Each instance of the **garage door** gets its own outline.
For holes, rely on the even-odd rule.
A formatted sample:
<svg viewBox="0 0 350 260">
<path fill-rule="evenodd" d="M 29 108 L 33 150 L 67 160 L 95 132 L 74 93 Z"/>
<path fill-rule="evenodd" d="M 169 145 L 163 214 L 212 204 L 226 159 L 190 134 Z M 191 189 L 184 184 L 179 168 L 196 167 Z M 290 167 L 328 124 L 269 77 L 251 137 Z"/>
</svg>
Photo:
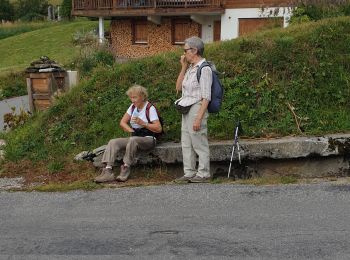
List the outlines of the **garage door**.
<svg viewBox="0 0 350 260">
<path fill-rule="evenodd" d="M 279 17 L 277 18 L 239 18 L 239 36 L 246 35 L 250 33 L 251 33 L 265 29 L 269 29 L 277 27 L 283 27 L 283 17 Z"/>
</svg>

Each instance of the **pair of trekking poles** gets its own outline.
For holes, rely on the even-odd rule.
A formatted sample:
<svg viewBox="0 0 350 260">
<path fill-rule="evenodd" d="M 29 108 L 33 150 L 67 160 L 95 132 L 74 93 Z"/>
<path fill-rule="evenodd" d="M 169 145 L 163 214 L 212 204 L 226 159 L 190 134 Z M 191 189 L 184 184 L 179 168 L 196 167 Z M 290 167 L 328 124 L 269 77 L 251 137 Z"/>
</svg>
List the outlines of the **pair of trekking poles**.
<svg viewBox="0 0 350 260">
<path fill-rule="evenodd" d="M 232 162 L 235 151 L 237 151 L 239 164 L 241 164 L 240 146 L 239 143 L 239 132 L 242 132 L 242 129 L 240 121 L 238 121 L 234 130 L 234 141 L 232 147 L 232 151 L 231 155 L 229 168 L 227 177 L 229 178 L 230 177 Z"/>
</svg>

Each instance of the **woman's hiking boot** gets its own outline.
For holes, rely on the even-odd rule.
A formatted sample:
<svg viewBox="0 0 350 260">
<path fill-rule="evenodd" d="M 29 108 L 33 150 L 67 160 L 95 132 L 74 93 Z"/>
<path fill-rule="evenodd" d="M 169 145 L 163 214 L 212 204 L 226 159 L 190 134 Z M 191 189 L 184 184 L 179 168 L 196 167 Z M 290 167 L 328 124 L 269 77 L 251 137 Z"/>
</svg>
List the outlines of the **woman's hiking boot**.
<svg viewBox="0 0 350 260">
<path fill-rule="evenodd" d="M 130 174 L 130 167 L 123 164 L 124 165 L 121 165 L 120 173 L 119 176 L 117 176 L 116 180 L 119 181 L 123 182 L 127 181 L 128 178 Z"/>
<path fill-rule="evenodd" d="M 114 174 L 111 168 L 103 168 L 101 174 L 95 178 L 95 182 L 100 183 L 115 181 L 115 179 L 116 179 Z"/>
</svg>

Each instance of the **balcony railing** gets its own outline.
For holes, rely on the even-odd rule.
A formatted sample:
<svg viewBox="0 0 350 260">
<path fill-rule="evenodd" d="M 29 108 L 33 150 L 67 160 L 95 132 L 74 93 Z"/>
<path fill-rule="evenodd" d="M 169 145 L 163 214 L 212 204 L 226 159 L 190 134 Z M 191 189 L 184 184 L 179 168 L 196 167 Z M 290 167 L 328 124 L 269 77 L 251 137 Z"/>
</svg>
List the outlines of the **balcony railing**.
<svg viewBox="0 0 350 260">
<path fill-rule="evenodd" d="M 73 11 L 96 10 L 112 10 L 130 8 L 130 9 L 149 8 L 185 8 L 208 7 L 221 7 L 221 0 L 73 0 Z"/>
</svg>

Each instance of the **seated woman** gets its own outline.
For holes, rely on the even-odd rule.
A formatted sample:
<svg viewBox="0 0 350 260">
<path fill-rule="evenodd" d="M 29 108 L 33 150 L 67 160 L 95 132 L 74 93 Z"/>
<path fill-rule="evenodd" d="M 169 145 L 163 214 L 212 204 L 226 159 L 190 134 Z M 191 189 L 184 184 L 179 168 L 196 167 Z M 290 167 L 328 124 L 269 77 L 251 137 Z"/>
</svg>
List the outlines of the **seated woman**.
<svg viewBox="0 0 350 260">
<path fill-rule="evenodd" d="M 133 85 L 126 93 L 129 97 L 132 103 L 124 115 L 120 122 L 120 127 L 126 132 L 130 133 L 132 137 L 122 138 L 118 138 L 110 140 L 102 157 L 102 162 L 106 165 L 101 174 L 95 178 L 95 182 L 100 183 L 118 180 L 123 182 L 127 180 L 130 174 L 130 168 L 133 164 L 137 150 L 150 150 L 154 148 L 156 143 L 156 134 L 162 132 L 162 128 L 156 108 L 147 101 L 148 97 L 147 91 L 144 87 L 137 85 Z M 120 168 L 120 174 L 115 178 L 112 168 L 119 152 L 125 150 L 125 154 L 123 158 L 123 163 Z"/>
</svg>

